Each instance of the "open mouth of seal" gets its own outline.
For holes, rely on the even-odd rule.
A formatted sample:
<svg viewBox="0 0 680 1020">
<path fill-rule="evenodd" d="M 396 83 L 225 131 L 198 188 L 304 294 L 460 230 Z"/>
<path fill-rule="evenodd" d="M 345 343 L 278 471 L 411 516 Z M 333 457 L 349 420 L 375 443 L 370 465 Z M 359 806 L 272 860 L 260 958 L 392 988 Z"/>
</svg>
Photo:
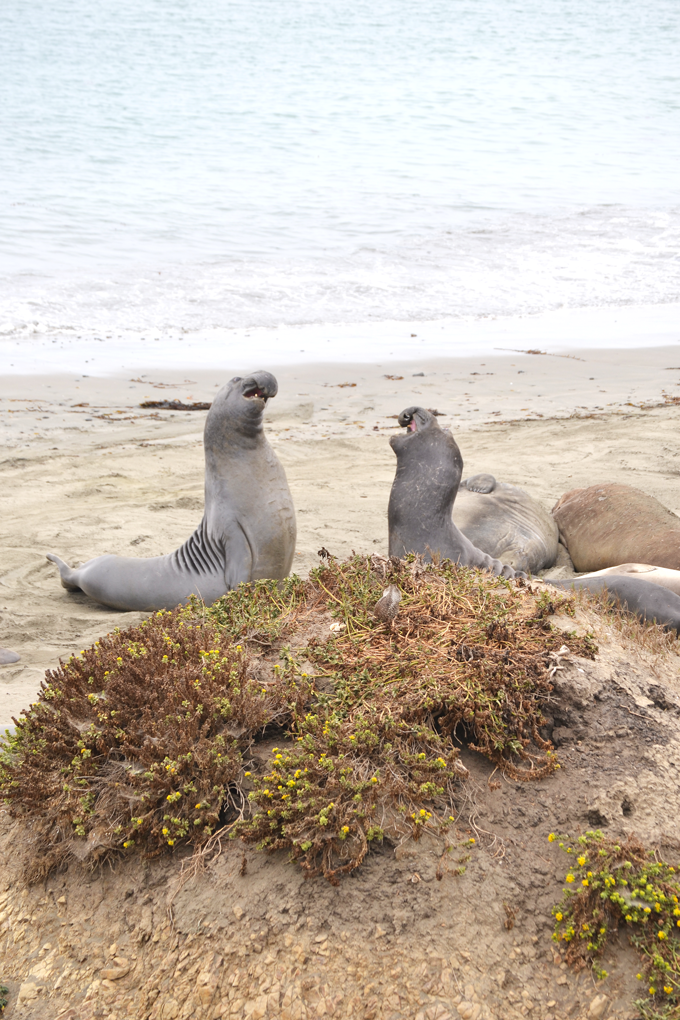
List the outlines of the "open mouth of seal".
<svg viewBox="0 0 680 1020">
<path fill-rule="evenodd" d="M 406 428 L 407 432 L 417 432 L 417 423 L 415 417 L 411 415 L 402 415 L 401 414 L 399 424 Z"/>
<path fill-rule="evenodd" d="M 269 399 L 269 395 L 255 384 L 244 391 L 243 396 L 250 399 L 255 398 L 262 398 L 265 402 Z"/>
</svg>

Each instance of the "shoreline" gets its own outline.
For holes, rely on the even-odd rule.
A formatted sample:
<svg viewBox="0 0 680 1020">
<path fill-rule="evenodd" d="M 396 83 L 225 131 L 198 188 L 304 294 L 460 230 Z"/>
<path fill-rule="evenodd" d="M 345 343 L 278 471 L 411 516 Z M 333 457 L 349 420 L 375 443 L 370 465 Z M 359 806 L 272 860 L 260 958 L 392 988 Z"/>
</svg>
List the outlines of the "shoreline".
<svg viewBox="0 0 680 1020">
<path fill-rule="evenodd" d="M 567 308 L 528 315 L 449 318 L 429 320 L 379 321 L 228 328 L 223 326 L 191 332 L 171 329 L 129 331 L 118 335 L 114 330 L 76 335 L 70 330 L 28 333 L 21 337 L 0 337 L 0 359 L 8 375 L 81 372 L 114 375 L 122 371 L 157 370 L 175 371 L 246 370 L 253 367 L 253 360 L 288 367 L 331 363 L 364 364 L 389 360 L 416 362 L 425 359 L 490 357 L 538 348 L 551 355 L 582 351 L 629 350 L 680 345 L 680 301 L 666 304 Z"/>
<path fill-rule="evenodd" d="M 304 574 L 318 562 L 317 552 L 323 545 L 337 556 L 387 551 L 387 505 L 396 463 L 388 441 L 398 427 L 395 415 L 415 403 L 441 411 L 440 425 L 451 428 L 465 458 L 464 476 L 484 471 L 524 488 L 548 510 L 568 489 L 610 481 L 626 482 L 649 492 L 675 513 L 680 513 L 680 452 L 668 440 L 680 423 L 680 354 L 667 347 L 623 351 L 574 351 L 571 357 L 516 354 L 362 364 L 267 365 L 279 380 L 279 393 L 266 409 L 265 430 L 286 471 L 297 513 L 298 539 L 293 572 Z M 20 663 L 0 667 L 0 731 L 34 698 L 46 670 L 113 629 L 138 623 L 144 614 L 113 611 L 60 587 L 56 568 L 44 558 L 51 551 L 73 564 L 104 553 L 149 556 L 170 552 L 186 540 L 202 518 L 204 473 L 202 439 L 206 411 L 173 412 L 140 409 L 145 398 L 208 402 L 234 372 L 173 372 L 169 370 L 107 376 L 52 374 L 3 377 L 0 383 L 0 493 L 2 510 L 0 590 L 0 644 L 21 654 Z"/>
</svg>

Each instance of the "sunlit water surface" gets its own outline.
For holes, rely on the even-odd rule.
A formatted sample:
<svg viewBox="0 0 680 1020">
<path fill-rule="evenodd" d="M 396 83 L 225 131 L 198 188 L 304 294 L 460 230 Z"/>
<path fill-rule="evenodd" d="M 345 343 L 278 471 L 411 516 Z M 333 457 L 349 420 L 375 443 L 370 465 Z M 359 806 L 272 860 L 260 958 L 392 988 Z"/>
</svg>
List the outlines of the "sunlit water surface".
<svg viewBox="0 0 680 1020">
<path fill-rule="evenodd" d="M 245 2 L 156 0 L 4 0 L 0 17 L 0 334 L 8 340 L 55 333 L 116 336 L 254 326 L 521 314 L 559 308 L 670 302 L 680 300 L 680 51 L 680 7 L 675 0 L 526 0 L 356 0 L 249 0 Z"/>
</svg>

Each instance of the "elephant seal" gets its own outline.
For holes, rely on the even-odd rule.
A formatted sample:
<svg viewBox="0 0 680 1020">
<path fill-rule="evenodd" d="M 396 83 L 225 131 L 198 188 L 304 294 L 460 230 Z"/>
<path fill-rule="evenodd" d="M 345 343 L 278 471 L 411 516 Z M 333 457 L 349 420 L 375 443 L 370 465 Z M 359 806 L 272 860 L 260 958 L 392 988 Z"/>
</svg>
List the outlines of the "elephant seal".
<svg viewBox="0 0 680 1020">
<path fill-rule="evenodd" d="M 680 635 L 680 596 L 669 590 L 629 574 L 623 575 L 610 574 L 606 576 L 576 578 L 562 581 L 550 580 L 549 584 L 564 589 L 587 590 L 594 594 L 605 591 L 610 602 L 621 605 L 636 615 L 644 622 L 655 622 L 661 625 L 667 630 L 674 630 Z"/>
<path fill-rule="evenodd" d="M 634 563 L 626 563 L 581 576 L 585 578 L 615 575 L 632 575 L 651 583 L 665 588 L 680 596 L 680 570 L 674 570 L 655 566 L 650 564 Z"/>
<path fill-rule="evenodd" d="M 554 565 L 558 552 L 559 530 L 551 515 L 523 489 L 507 483 L 499 482 L 491 474 L 478 474 L 461 482 L 453 509 L 453 522 L 471 542 L 489 555 L 518 570 L 534 573 Z"/>
<path fill-rule="evenodd" d="M 237 376 L 219 391 L 207 416 L 204 433 L 205 467 L 205 509 L 202 521 L 190 538 L 172 554 L 145 559 L 107 555 L 97 557 L 73 570 L 52 553 L 47 558 L 58 565 L 63 586 L 72 591 L 81 590 L 100 603 L 122 610 L 172 609 L 195 593 L 208 605 L 243 581 L 286 577 L 292 564 L 296 537 L 295 511 L 283 468 L 264 435 L 262 421 L 266 402 L 278 393 L 276 377 L 262 370 L 243 378 Z"/>
<path fill-rule="evenodd" d="M 392 437 L 389 442 L 397 457 L 397 467 L 388 505 L 389 555 L 401 558 L 411 552 L 422 554 L 427 561 L 437 556 L 467 567 L 479 567 L 507 577 L 515 577 L 515 570 L 476 547 L 455 525 L 452 518 L 452 510 L 462 475 L 463 461 L 460 451 L 450 431 L 440 427 L 434 415 L 422 407 L 414 406 L 402 411 L 398 417 L 399 424 L 406 428 L 406 432 Z"/>
<path fill-rule="evenodd" d="M 20 660 L 20 655 L 6 648 L 0 648 L 0 665 L 11 664 Z"/>
<path fill-rule="evenodd" d="M 551 510 L 559 529 L 561 538 L 568 550 L 577 572 L 592 572 L 624 563 L 643 563 L 676 570 L 680 569 L 680 518 L 667 509 L 653 497 L 632 486 L 609 483 L 582 489 L 576 489 L 564 494 Z"/>
</svg>

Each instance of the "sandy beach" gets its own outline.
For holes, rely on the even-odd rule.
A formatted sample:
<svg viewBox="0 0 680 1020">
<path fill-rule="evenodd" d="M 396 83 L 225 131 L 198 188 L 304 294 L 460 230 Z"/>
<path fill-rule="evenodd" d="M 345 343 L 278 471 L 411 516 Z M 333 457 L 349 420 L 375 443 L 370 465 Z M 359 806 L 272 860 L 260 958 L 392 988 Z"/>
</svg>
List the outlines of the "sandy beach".
<svg viewBox="0 0 680 1020">
<path fill-rule="evenodd" d="M 295 571 L 305 572 L 316 563 L 322 545 L 338 556 L 373 550 L 387 552 L 386 509 L 395 463 L 389 442 L 399 410 L 416 403 L 441 412 L 440 423 L 452 429 L 463 453 L 466 475 L 485 470 L 525 488 L 549 510 L 562 493 L 572 488 L 607 481 L 627 482 L 652 494 L 675 513 L 680 513 L 678 427 L 680 420 L 680 353 L 675 345 L 641 349 L 571 350 L 567 353 L 542 355 L 514 352 L 460 358 L 285 366 L 257 363 L 278 375 L 280 393 L 267 409 L 265 429 L 286 470 L 299 519 Z M 44 558 L 51 550 L 73 564 L 104 553 L 147 556 L 170 552 L 185 540 L 201 519 L 203 495 L 202 431 L 206 412 L 143 411 L 138 405 L 146 400 L 208 401 L 234 371 L 160 370 L 156 368 L 104 376 L 58 373 L 5 376 L 0 384 L 1 547 L 0 644 L 21 653 L 20 663 L 0 667 L 0 729 L 34 698 L 46 670 L 114 628 L 137 623 L 141 614 L 115 612 L 61 588 L 55 567 Z"/>
</svg>

